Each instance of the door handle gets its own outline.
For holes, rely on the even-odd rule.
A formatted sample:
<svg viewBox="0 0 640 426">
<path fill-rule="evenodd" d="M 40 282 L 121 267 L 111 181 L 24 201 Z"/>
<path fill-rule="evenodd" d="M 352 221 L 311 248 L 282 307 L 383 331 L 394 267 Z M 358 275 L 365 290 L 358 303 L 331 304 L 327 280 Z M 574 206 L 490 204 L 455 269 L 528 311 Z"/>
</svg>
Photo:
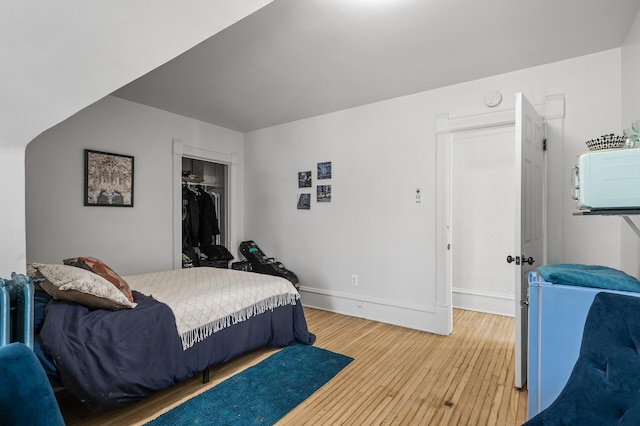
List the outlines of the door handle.
<svg viewBox="0 0 640 426">
<path fill-rule="evenodd" d="M 572 169 L 571 176 L 571 195 L 572 199 L 577 200 L 575 201 L 579 200 L 579 192 L 580 188 L 579 175 L 579 167 L 575 165 Z"/>
<path fill-rule="evenodd" d="M 520 258 L 521 257 L 517 256 L 515 258 L 510 255 L 508 255 L 506 259 L 507 263 L 511 263 L 515 261 L 516 266 L 517 265 L 520 265 Z"/>
<path fill-rule="evenodd" d="M 515 258 L 510 255 L 508 255 L 506 259 L 507 263 L 511 263 L 515 262 L 516 265 L 524 264 L 526 263 L 530 265 L 533 265 L 536 261 L 531 257 L 526 258 L 523 254 L 522 259 L 520 256 L 516 256 Z"/>
</svg>

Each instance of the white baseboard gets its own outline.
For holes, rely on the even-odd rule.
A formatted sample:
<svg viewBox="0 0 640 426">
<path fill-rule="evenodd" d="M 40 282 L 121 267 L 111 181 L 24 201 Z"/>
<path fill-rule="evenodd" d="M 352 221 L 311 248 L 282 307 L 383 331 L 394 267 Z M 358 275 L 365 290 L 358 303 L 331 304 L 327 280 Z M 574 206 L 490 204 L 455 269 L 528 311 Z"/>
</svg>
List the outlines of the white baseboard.
<svg viewBox="0 0 640 426">
<path fill-rule="evenodd" d="M 514 296 L 496 293 L 476 291 L 466 289 L 454 288 L 452 291 L 452 303 L 455 308 L 470 310 L 487 313 L 514 317 L 515 313 L 515 301 Z"/>
<path fill-rule="evenodd" d="M 438 321 L 435 305 L 433 308 L 374 298 L 351 294 L 301 286 L 299 290 L 303 306 L 320 309 L 341 314 L 372 320 L 438 334 L 448 334 L 451 332 L 443 329 L 442 320 Z"/>
</svg>

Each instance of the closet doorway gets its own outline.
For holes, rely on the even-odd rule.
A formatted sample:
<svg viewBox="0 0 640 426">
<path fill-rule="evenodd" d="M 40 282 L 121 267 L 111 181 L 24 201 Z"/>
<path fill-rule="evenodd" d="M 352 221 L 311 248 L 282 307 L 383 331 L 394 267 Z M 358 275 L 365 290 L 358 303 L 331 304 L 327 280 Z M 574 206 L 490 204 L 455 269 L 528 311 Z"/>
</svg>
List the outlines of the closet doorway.
<svg viewBox="0 0 640 426">
<path fill-rule="evenodd" d="M 241 207 L 237 204 L 240 197 L 238 184 L 239 178 L 239 155 L 236 151 L 221 152 L 188 145 L 177 139 L 173 139 L 173 269 L 183 268 L 183 189 L 192 190 L 197 190 L 200 183 L 200 189 L 215 201 L 217 225 L 219 232 L 212 236 L 212 245 L 218 245 L 224 247 L 227 255 L 236 256 L 238 228 L 241 224 L 236 219 Z M 193 176 L 190 183 L 183 180 L 183 172 L 187 172 Z"/>
<path fill-rule="evenodd" d="M 182 182 L 183 190 L 191 191 L 197 198 L 206 199 L 207 203 L 200 202 L 198 223 L 200 234 L 197 239 L 191 242 L 196 249 L 201 245 L 221 245 L 226 247 L 226 230 L 227 216 L 227 193 L 228 165 L 191 158 L 182 157 Z M 183 196 L 183 219 L 189 211 L 188 206 L 184 202 L 185 198 Z M 206 212 L 202 205 L 206 206 Z"/>
</svg>

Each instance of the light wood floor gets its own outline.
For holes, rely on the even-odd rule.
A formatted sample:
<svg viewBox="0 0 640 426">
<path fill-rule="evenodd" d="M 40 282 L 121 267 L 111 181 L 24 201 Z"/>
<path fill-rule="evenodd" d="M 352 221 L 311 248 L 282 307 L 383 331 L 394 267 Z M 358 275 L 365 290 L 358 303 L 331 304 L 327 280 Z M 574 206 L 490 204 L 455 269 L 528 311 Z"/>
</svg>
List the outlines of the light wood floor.
<svg viewBox="0 0 640 426">
<path fill-rule="evenodd" d="M 526 420 L 527 392 L 513 389 L 514 341 L 514 323 L 512 318 L 454 309 L 454 334 L 446 337 L 362 319 L 306 308 L 305 312 L 310 330 L 317 335 L 316 346 L 351 356 L 356 359 L 333 379 L 282 419 L 277 425 L 520 425 Z M 211 381 L 206 385 L 197 377 L 151 397 L 127 409 L 97 414 L 88 411 L 65 391 L 58 392 L 58 399 L 67 425 L 138 425 L 152 419 L 161 413 L 270 355 L 275 350 L 261 350 L 211 370 Z"/>
</svg>

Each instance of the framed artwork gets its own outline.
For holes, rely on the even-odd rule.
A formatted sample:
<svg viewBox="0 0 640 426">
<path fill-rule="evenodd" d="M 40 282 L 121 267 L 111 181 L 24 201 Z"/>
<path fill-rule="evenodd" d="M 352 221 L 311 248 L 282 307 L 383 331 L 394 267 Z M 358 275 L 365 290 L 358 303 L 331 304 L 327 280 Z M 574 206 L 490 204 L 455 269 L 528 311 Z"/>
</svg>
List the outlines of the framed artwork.
<svg viewBox="0 0 640 426">
<path fill-rule="evenodd" d="M 301 188 L 306 187 L 310 187 L 312 186 L 312 182 L 311 171 L 306 171 L 304 172 L 298 172 L 298 187 Z"/>
<path fill-rule="evenodd" d="M 317 163 L 317 179 L 331 179 L 332 175 L 332 163 L 330 162 L 323 162 L 321 163 Z"/>
<path fill-rule="evenodd" d="M 84 206 L 133 207 L 134 161 L 134 156 L 117 154 L 85 149 L 85 177 Z"/>
<path fill-rule="evenodd" d="M 317 188 L 317 202 L 331 202 L 331 185 L 318 185 Z"/>
<path fill-rule="evenodd" d="M 311 193 L 303 193 L 303 194 L 299 194 L 298 197 L 297 209 L 309 210 L 310 208 Z"/>
</svg>

